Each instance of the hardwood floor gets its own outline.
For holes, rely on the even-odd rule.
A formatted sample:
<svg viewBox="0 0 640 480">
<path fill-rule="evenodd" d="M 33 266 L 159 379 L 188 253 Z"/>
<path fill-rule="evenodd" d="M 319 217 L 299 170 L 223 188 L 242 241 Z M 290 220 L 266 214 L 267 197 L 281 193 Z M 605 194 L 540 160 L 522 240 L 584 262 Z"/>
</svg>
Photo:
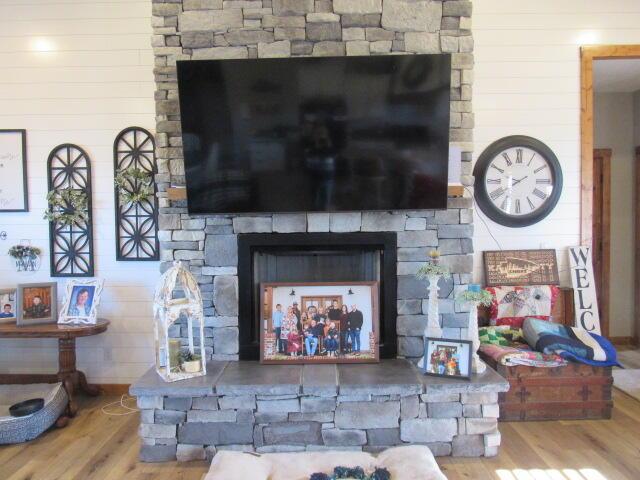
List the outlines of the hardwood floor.
<svg viewBox="0 0 640 480">
<path fill-rule="evenodd" d="M 640 402 L 616 391 L 613 419 L 608 421 L 588 421 L 501 423 L 502 445 L 499 457 L 486 459 L 438 458 L 445 475 L 451 480 L 473 479 L 522 480 L 615 480 L 640 478 Z M 70 479 L 131 480 L 200 480 L 207 469 L 206 462 L 146 464 L 137 462 L 139 443 L 137 436 L 138 415 L 108 416 L 102 413 L 101 406 L 118 399 L 115 397 L 81 398 L 79 415 L 64 429 L 52 430 L 28 444 L 0 446 L 0 480 Z"/>
<path fill-rule="evenodd" d="M 618 353 L 619 361 L 625 368 L 634 369 L 640 369 L 640 349 L 619 349 Z"/>
</svg>

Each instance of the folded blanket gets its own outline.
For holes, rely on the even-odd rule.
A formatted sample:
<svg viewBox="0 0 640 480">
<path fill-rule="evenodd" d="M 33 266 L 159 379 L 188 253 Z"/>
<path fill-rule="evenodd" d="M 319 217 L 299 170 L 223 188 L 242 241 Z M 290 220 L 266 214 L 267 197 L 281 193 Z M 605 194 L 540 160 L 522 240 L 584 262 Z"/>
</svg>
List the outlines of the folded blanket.
<svg viewBox="0 0 640 480">
<path fill-rule="evenodd" d="M 507 366 L 522 365 L 527 366 L 551 368 L 566 365 L 568 362 L 558 355 L 553 354 L 549 355 L 534 351 L 525 343 L 522 330 L 513 328 L 507 325 L 498 326 L 480 327 L 479 334 L 481 343 L 480 347 L 480 351 L 498 363 Z"/>
<path fill-rule="evenodd" d="M 556 324 L 531 318 L 526 318 L 523 324 L 523 333 L 528 344 L 537 351 L 547 354 L 555 353 L 565 359 L 595 366 L 618 366 L 616 348 L 605 338 L 599 335 L 588 332 L 584 329 Z"/>
</svg>

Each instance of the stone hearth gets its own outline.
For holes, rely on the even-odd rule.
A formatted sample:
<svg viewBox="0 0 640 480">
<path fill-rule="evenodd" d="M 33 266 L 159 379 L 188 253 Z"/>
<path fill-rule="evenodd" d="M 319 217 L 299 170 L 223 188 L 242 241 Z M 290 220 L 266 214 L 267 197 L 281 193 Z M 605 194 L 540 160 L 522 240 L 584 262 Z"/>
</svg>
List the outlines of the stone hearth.
<svg viewBox="0 0 640 480">
<path fill-rule="evenodd" d="M 207 376 L 166 384 L 152 369 L 130 388 L 130 393 L 138 397 L 141 418 L 140 435 L 142 439 L 140 460 L 149 462 L 177 460 L 182 461 L 210 458 L 218 450 L 230 449 L 257 452 L 307 451 L 329 449 L 378 451 L 390 446 L 410 443 L 427 444 L 436 456 L 495 456 L 500 446 L 498 393 L 508 390 L 509 384 L 490 368 L 482 376 L 474 375 L 470 381 L 425 377 L 410 363 L 404 360 L 384 360 L 380 364 L 358 365 L 306 365 L 302 366 L 262 365 L 255 362 L 209 362 Z"/>
</svg>

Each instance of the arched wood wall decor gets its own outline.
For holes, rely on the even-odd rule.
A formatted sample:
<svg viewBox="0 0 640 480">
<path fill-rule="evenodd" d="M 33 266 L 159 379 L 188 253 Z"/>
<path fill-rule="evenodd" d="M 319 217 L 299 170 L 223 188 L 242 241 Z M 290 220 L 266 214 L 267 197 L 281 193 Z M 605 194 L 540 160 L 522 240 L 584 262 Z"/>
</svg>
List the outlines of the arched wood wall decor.
<svg viewBox="0 0 640 480">
<path fill-rule="evenodd" d="M 155 261 L 159 259 L 158 222 L 158 203 L 156 195 L 157 191 L 154 177 L 157 172 L 157 168 L 155 156 L 155 143 L 152 133 L 140 127 L 130 127 L 121 131 L 117 136 L 114 142 L 113 152 L 114 158 L 114 175 L 131 168 L 139 169 L 152 175 L 153 181 L 153 197 L 134 203 L 126 203 L 121 200 L 117 187 L 114 186 L 115 200 L 116 257 L 118 261 Z M 139 187 L 138 180 L 129 180 L 125 188 L 130 192 L 135 192 Z"/>
<path fill-rule="evenodd" d="M 50 238 L 50 268 L 52 277 L 94 277 L 93 233 L 92 216 L 92 198 L 91 165 L 90 158 L 82 148 L 73 144 L 62 144 L 53 149 L 48 158 L 48 191 L 59 191 L 67 189 L 79 190 L 85 192 L 87 199 L 87 220 L 67 225 L 63 225 L 56 222 L 50 222 L 49 228 Z"/>
</svg>

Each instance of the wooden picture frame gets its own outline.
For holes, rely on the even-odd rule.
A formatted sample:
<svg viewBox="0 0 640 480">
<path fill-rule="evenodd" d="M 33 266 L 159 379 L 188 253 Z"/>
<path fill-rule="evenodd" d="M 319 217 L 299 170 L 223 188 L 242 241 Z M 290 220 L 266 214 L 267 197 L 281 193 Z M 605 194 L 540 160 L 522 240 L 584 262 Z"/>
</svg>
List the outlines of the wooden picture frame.
<svg viewBox="0 0 640 480">
<path fill-rule="evenodd" d="M 42 283 L 19 284 L 17 288 L 16 306 L 17 314 L 17 326 L 57 323 L 57 282 L 44 282 Z M 34 297 L 41 297 L 39 302 L 34 301 Z M 37 306 L 42 304 L 42 307 Z"/>
<path fill-rule="evenodd" d="M 449 378 L 470 380 L 472 373 L 472 364 L 473 342 L 470 340 L 452 339 L 431 337 L 426 337 L 424 347 L 424 361 L 423 372 L 425 375 L 444 378 Z"/>
<path fill-rule="evenodd" d="M 559 285 L 558 267 L 555 249 L 534 249 L 532 250 L 511 250 L 483 251 L 485 286 L 521 286 L 544 285 Z"/>
<path fill-rule="evenodd" d="M 7 212 L 28 212 L 27 150 L 26 147 L 26 129 L 0 129 L 0 213 Z"/>
<path fill-rule="evenodd" d="M 362 282 L 276 282 L 260 283 L 260 362 L 266 364 L 325 364 L 348 363 L 375 363 L 379 361 L 379 330 L 380 326 L 379 281 Z M 274 314 L 280 305 L 280 327 L 274 327 Z M 336 308 L 340 310 L 340 315 L 344 315 L 343 306 L 347 306 L 347 318 L 341 321 L 335 312 Z M 292 311 L 293 316 L 287 317 L 288 310 L 296 305 L 298 312 Z M 350 329 L 351 321 L 357 326 L 361 322 L 361 329 Z M 318 320 L 318 324 L 311 322 Z M 321 322 L 323 326 L 317 327 Z M 311 333 L 316 328 L 315 334 Z"/>
</svg>

